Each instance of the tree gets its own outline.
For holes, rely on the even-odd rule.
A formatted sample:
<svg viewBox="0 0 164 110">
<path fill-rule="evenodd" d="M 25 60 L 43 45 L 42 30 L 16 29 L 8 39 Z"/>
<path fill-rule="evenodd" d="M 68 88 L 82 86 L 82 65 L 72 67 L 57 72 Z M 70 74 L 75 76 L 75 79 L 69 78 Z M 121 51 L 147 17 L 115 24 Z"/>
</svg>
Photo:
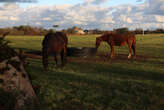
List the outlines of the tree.
<svg viewBox="0 0 164 110">
<path fill-rule="evenodd" d="M 143 29 L 142 28 L 138 28 L 134 31 L 136 35 L 137 34 L 142 34 L 143 33 Z"/>
<path fill-rule="evenodd" d="M 126 28 L 122 28 L 114 29 L 114 31 L 119 34 L 125 33 L 130 31 L 129 30 L 129 29 L 125 27 Z"/>
<path fill-rule="evenodd" d="M 59 27 L 59 25 L 53 25 L 54 29 L 55 28 Z"/>
<path fill-rule="evenodd" d="M 164 29 L 160 28 L 159 28 L 155 30 L 155 33 L 164 33 Z"/>
</svg>

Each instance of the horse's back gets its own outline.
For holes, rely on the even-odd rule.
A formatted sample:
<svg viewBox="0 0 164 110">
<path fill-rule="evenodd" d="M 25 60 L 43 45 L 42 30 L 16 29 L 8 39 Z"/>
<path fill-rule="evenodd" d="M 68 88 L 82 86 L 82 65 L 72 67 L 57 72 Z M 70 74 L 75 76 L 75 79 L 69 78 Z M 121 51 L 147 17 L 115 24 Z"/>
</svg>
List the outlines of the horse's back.
<svg viewBox="0 0 164 110">
<path fill-rule="evenodd" d="M 111 41 L 111 42 L 115 43 L 113 44 L 117 46 L 122 46 L 126 45 L 127 42 L 135 40 L 135 34 L 131 33 L 126 33 L 122 34 L 113 34 L 111 38 L 110 37 Z"/>
<path fill-rule="evenodd" d="M 59 52 L 64 48 L 65 48 L 68 42 L 66 34 L 61 32 L 57 32 L 55 33 L 49 33 L 46 35 L 45 36 L 45 37 L 42 43 L 43 47 L 43 48 L 47 48 L 49 51 L 54 52 Z"/>
<path fill-rule="evenodd" d="M 58 32 L 54 33 L 48 33 L 47 36 L 46 34 L 42 43 L 43 45 L 51 41 L 57 41 L 61 42 L 62 40 L 62 42 L 67 44 L 68 43 L 68 39 L 66 34 L 62 32 Z"/>
<path fill-rule="evenodd" d="M 62 32 L 56 32 L 55 35 L 58 40 L 66 44 L 67 46 L 68 42 L 68 39 L 66 34 Z"/>
</svg>

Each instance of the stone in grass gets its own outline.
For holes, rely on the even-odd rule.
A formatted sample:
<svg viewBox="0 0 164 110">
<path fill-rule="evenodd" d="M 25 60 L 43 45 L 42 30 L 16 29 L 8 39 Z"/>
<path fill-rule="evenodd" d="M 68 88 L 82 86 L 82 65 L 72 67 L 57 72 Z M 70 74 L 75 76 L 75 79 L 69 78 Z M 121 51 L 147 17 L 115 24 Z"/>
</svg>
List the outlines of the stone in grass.
<svg viewBox="0 0 164 110">
<path fill-rule="evenodd" d="M 25 108 L 34 107 L 29 109 L 33 110 L 31 109 L 35 108 L 36 110 L 36 105 L 38 105 L 38 102 L 35 100 L 37 99 L 34 91 L 30 81 L 28 75 L 25 70 L 22 62 L 19 57 L 16 56 L 9 59 L 5 60 L 1 62 L 0 63 L 0 70 L 4 70 L 2 71 L 0 71 L 1 72 L 0 77 L 0 82 L 3 82 L 1 83 L 0 84 L 1 85 L 0 88 L 2 89 L 8 93 L 10 93 L 12 91 L 16 91 L 14 95 L 15 95 L 16 99 L 16 101 L 15 105 L 13 105 L 14 110 L 22 110 L 22 108 Z M 0 109 L 1 107 L 2 106 L 6 106 L 2 104 L 2 105 L 0 104 Z M 4 96 L 0 96 L 0 98 L 2 97 Z M 10 101 L 13 100 L 12 98 Z"/>
</svg>

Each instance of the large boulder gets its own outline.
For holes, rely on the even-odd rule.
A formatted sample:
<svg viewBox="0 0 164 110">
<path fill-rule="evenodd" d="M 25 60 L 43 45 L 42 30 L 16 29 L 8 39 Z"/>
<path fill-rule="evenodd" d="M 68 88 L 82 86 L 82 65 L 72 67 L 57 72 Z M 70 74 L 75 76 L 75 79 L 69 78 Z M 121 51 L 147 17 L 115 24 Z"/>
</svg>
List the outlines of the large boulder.
<svg viewBox="0 0 164 110">
<path fill-rule="evenodd" d="M 25 70 L 24 67 L 23 63 L 18 56 L 16 56 L 9 59 L 5 60 L 1 62 L 0 63 L 0 86 L 1 90 L 3 90 L 9 93 L 13 93 L 13 96 L 14 94 L 16 98 L 15 101 L 16 101 L 14 106 L 13 104 L 13 108 L 15 108 L 15 110 L 17 110 L 21 109 L 26 106 L 25 104 L 27 101 L 31 103 L 32 104 L 36 98 L 36 97 L 35 93 L 33 89 L 30 81 L 28 75 Z M 6 106 L 5 104 L 3 105 L 4 104 L 0 105 L 0 108 L 2 108 Z M 12 98 L 10 101 L 10 103 L 12 99 L 14 101 Z M 0 101 L 2 99 L 1 97 Z"/>
<path fill-rule="evenodd" d="M 24 62 L 22 54 L 18 54 L 13 49 L 8 46 L 8 41 L 5 40 L 3 35 L 3 37 L 0 37 L 0 110 L 35 110 L 36 106 L 37 105 L 38 105 L 37 99 L 34 91 L 30 80 L 27 73 L 26 72 L 24 66 L 25 62 Z"/>
</svg>

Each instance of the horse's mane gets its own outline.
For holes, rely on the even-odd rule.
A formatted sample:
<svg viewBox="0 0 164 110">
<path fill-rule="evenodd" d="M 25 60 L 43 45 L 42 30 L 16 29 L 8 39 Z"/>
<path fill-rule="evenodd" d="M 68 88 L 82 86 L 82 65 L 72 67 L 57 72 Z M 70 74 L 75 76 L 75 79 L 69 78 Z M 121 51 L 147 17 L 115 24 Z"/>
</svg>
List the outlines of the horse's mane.
<svg viewBox="0 0 164 110">
<path fill-rule="evenodd" d="M 110 36 L 112 36 L 116 34 L 112 32 L 107 32 L 109 33 L 104 33 L 102 36 L 98 37 L 103 40 L 107 40 Z"/>
<path fill-rule="evenodd" d="M 120 34 L 122 33 L 113 32 L 109 32 L 104 34 L 100 37 L 103 38 L 109 38 L 110 36 L 114 36 L 125 35 L 123 36 L 130 35 L 135 35 L 135 33 L 133 32 L 127 32 Z"/>
</svg>

